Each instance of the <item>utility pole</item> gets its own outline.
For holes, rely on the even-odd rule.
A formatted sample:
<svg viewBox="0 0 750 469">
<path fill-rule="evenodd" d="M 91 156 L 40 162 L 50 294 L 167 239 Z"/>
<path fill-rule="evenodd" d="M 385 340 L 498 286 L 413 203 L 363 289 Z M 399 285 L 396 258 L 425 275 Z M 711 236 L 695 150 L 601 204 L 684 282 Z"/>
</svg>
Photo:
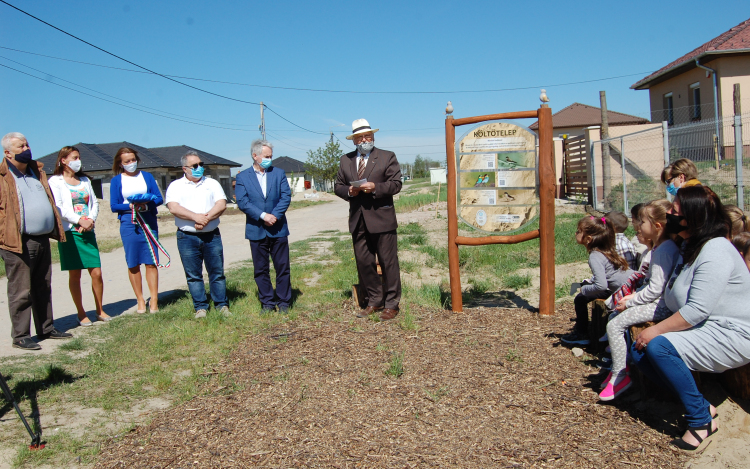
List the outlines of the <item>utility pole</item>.
<svg viewBox="0 0 750 469">
<path fill-rule="evenodd" d="M 735 83 L 733 97 L 734 105 L 735 153 L 736 182 L 737 192 L 737 201 L 736 205 L 743 210 L 745 209 L 744 190 L 743 161 L 743 152 L 742 121 L 741 102 L 740 83 Z"/>
<path fill-rule="evenodd" d="M 611 162 L 609 141 L 601 143 L 602 163 L 603 195 L 602 200 L 607 201 L 611 191 Z M 600 91 L 601 119 L 601 140 L 603 141 L 609 138 L 608 127 L 608 115 L 605 91 Z"/>
<path fill-rule="evenodd" d="M 266 140 L 266 134 L 264 118 L 264 107 L 265 107 L 262 101 L 260 103 L 260 111 L 261 123 L 259 127 L 262 137 L 263 140 Z"/>
</svg>

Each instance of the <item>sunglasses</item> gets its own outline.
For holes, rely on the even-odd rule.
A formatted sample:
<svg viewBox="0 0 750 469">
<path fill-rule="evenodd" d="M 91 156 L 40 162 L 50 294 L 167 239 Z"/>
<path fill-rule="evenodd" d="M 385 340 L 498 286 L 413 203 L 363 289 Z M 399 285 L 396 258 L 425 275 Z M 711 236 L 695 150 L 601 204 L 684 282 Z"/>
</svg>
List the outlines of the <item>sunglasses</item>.
<svg viewBox="0 0 750 469">
<path fill-rule="evenodd" d="M 200 162 L 195 164 L 186 166 L 196 170 L 199 168 L 197 167 L 204 167 L 204 163 L 202 162 Z"/>
</svg>

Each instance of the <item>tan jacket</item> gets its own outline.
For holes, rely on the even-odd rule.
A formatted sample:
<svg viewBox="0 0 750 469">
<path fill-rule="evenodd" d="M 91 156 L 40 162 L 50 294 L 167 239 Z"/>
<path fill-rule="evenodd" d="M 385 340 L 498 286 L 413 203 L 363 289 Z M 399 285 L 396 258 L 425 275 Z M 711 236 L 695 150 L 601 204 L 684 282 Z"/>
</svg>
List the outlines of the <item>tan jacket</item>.
<svg viewBox="0 0 750 469">
<path fill-rule="evenodd" d="M 15 179 L 8 166 L 7 158 L 2 158 L 0 165 L 0 249 L 22 254 L 23 250 L 21 231 L 20 209 Z M 61 242 L 66 241 L 60 218 L 54 199 L 48 184 L 46 174 L 41 171 L 44 163 L 33 162 L 29 166 L 34 174 L 38 177 L 46 192 L 54 213 L 56 223 L 50 237 Z"/>
</svg>

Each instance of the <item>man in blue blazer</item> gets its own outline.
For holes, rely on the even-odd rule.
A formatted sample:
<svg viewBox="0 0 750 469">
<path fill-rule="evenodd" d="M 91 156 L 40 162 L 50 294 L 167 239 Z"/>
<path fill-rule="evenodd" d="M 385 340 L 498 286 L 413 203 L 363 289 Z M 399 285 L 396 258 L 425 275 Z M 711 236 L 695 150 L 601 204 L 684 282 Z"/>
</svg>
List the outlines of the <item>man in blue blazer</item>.
<svg viewBox="0 0 750 469">
<path fill-rule="evenodd" d="M 251 146 L 253 166 L 237 174 L 235 192 L 238 208 L 246 214 L 246 223 L 245 238 L 249 239 L 254 268 L 254 274 L 263 313 L 269 313 L 277 307 L 283 314 L 288 312 L 291 302 L 290 268 L 288 239 L 289 232 L 285 215 L 291 201 L 291 191 L 284 170 L 272 167 L 273 145 L 265 140 L 255 140 Z M 276 293 L 274 291 L 269 272 L 269 255 L 273 263 L 276 273 Z"/>
</svg>

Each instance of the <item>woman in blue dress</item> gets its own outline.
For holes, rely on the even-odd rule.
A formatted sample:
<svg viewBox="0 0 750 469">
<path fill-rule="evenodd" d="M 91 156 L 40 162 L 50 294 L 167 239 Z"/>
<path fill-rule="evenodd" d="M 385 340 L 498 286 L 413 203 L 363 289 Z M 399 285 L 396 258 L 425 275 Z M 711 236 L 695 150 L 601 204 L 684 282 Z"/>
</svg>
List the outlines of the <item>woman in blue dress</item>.
<svg viewBox="0 0 750 469">
<path fill-rule="evenodd" d="M 149 173 L 138 169 L 140 158 L 134 149 L 124 147 L 119 149 L 114 158 L 113 169 L 115 175 L 110 182 L 110 203 L 112 211 L 117 214 L 120 221 L 120 231 L 129 271 L 129 279 L 137 300 L 137 313 L 146 313 L 146 304 L 142 289 L 141 264 L 145 265 L 145 274 L 150 294 L 149 309 L 151 313 L 158 312 L 158 272 L 156 264 L 158 260 L 158 251 L 154 248 L 153 253 L 141 227 L 132 223 L 132 213 L 134 208 L 158 238 L 157 206 L 163 204 L 163 198 L 154 177 Z M 145 203 L 130 203 L 127 199 L 133 195 L 150 194 L 154 200 Z"/>
</svg>

